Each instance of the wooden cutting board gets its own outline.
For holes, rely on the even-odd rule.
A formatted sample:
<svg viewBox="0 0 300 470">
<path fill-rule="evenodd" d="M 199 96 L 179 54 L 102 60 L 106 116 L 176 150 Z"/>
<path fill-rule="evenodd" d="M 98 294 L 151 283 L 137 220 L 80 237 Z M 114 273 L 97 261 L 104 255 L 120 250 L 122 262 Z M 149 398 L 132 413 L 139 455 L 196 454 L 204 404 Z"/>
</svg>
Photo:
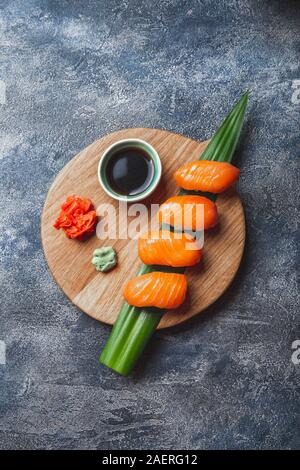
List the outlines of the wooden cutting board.
<svg viewBox="0 0 300 470">
<path fill-rule="evenodd" d="M 124 239 L 108 240 L 99 240 L 96 235 L 83 242 L 68 239 L 63 231 L 54 229 L 53 224 L 60 211 L 60 206 L 67 196 L 73 194 L 91 198 L 96 208 L 101 204 L 109 202 L 117 208 L 119 203 L 109 198 L 99 185 L 97 174 L 97 168 L 100 157 L 108 146 L 120 139 L 129 138 L 139 138 L 147 141 L 156 149 L 162 161 L 163 173 L 160 185 L 145 203 L 161 203 L 178 191 L 172 177 L 173 172 L 183 163 L 198 159 L 208 142 L 198 142 L 181 135 L 158 129 L 136 128 L 119 130 L 96 141 L 83 150 L 68 163 L 57 176 L 48 193 L 44 206 L 41 223 L 42 242 L 47 262 L 55 280 L 71 301 L 91 317 L 108 324 L 115 322 L 123 300 L 122 289 L 125 282 L 136 275 L 141 263 L 137 255 L 137 241 Z M 197 266 L 187 269 L 189 291 L 187 301 L 179 308 L 164 315 L 159 328 L 169 327 L 180 323 L 201 312 L 218 299 L 231 283 L 238 269 L 243 253 L 245 238 L 245 224 L 243 208 L 239 197 L 233 188 L 218 196 L 217 203 L 219 215 L 219 226 L 205 233 L 205 243 L 202 262 Z M 108 273 L 97 272 L 91 262 L 93 249 L 108 245 L 114 246 L 118 255 L 118 266 Z"/>
</svg>

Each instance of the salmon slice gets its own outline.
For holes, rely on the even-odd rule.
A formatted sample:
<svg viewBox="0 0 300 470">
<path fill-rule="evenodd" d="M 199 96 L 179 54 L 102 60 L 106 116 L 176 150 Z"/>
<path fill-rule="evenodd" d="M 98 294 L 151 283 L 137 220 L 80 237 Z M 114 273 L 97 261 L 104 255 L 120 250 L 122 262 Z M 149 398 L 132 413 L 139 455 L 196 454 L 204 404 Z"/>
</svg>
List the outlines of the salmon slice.
<svg viewBox="0 0 300 470">
<path fill-rule="evenodd" d="M 175 181 L 178 186 L 187 190 L 195 190 L 216 193 L 220 193 L 229 188 L 232 184 L 238 180 L 240 174 L 240 170 L 231 164 L 226 162 L 222 162 L 203 160 L 198 160 L 188 163 L 187 163 L 180 167 L 174 174 Z"/>
<path fill-rule="evenodd" d="M 198 245 L 196 240 L 190 235 L 182 233 L 175 234 L 167 230 L 161 230 L 163 231 L 147 232 L 142 234 L 138 241 L 138 253 L 140 258 L 144 264 L 153 264 L 177 267 L 192 266 L 198 263 L 201 258 L 201 250 Z"/>
<path fill-rule="evenodd" d="M 157 272 L 152 272 L 134 278 L 127 282 L 124 289 L 124 297 L 129 304 L 138 307 L 156 307 L 164 309 L 174 309 L 180 306 L 183 302 L 185 298 L 187 289 L 187 279 L 185 274 Z"/>
<path fill-rule="evenodd" d="M 158 214 L 159 224 L 165 223 L 174 227 L 196 230 L 201 230 L 210 228 L 216 225 L 218 218 L 217 208 L 214 202 L 207 198 L 202 196 L 192 195 L 187 195 L 183 196 L 175 196 L 168 199 L 161 205 Z M 201 227 L 199 224 L 199 220 L 198 211 L 201 205 L 203 206 L 203 223 Z"/>
</svg>

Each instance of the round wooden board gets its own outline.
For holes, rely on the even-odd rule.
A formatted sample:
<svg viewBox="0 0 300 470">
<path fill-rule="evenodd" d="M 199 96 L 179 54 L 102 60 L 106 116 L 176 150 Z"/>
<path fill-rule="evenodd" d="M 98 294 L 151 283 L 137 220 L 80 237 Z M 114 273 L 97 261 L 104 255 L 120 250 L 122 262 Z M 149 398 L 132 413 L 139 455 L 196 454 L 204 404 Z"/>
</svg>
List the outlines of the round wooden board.
<svg viewBox="0 0 300 470">
<path fill-rule="evenodd" d="M 48 193 L 42 214 L 41 227 L 42 242 L 47 262 L 56 281 L 71 301 L 91 317 L 108 324 L 115 322 L 123 300 L 122 289 L 125 282 L 136 275 L 141 263 L 137 255 L 137 241 L 128 239 L 101 240 L 95 235 L 83 242 L 68 239 L 62 230 L 58 231 L 53 228 L 53 224 L 60 211 L 60 205 L 68 195 L 75 194 L 91 198 L 96 208 L 101 204 L 109 202 L 117 208 L 119 203 L 109 198 L 100 186 L 97 177 L 97 168 L 100 157 L 107 147 L 118 140 L 131 137 L 144 139 L 156 149 L 162 161 L 163 175 L 160 185 L 145 203 L 161 203 L 178 191 L 172 177 L 173 172 L 182 164 L 199 158 L 207 143 L 195 141 L 186 137 L 163 130 L 142 128 L 119 130 L 94 142 L 71 160 L 57 176 Z M 179 309 L 166 313 L 159 324 L 159 328 L 169 327 L 180 323 L 198 314 L 218 299 L 231 283 L 238 269 L 243 253 L 245 237 L 245 224 L 243 208 L 240 199 L 233 188 L 218 196 L 217 203 L 219 215 L 219 224 L 216 228 L 205 233 L 205 243 L 202 261 L 198 266 L 187 269 L 189 291 L 187 300 Z M 94 248 L 112 244 L 118 253 L 118 267 L 107 273 L 98 273 L 90 262 Z"/>
</svg>

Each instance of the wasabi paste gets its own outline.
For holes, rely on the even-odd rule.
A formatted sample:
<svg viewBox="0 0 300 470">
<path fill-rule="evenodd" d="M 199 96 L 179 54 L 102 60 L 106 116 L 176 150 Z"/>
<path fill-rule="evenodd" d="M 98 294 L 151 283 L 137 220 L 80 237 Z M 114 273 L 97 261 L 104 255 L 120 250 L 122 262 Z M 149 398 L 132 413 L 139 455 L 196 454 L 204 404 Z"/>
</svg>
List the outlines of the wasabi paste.
<svg viewBox="0 0 300 470">
<path fill-rule="evenodd" d="M 116 251 L 110 246 L 105 246 L 107 247 L 102 247 L 95 250 L 94 250 L 93 254 L 92 263 L 95 267 L 97 271 L 105 272 L 108 271 L 114 267 L 117 263 L 117 258 Z"/>
</svg>

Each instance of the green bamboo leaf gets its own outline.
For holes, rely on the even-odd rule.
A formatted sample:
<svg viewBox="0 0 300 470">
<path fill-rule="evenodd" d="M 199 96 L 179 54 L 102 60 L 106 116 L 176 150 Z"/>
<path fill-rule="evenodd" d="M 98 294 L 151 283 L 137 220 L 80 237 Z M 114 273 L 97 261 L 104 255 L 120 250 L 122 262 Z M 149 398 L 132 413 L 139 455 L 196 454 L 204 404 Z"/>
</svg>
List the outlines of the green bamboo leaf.
<svg viewBox="0 0 300 470">
<path fill-rule="evenodd" d="M 107 342 L 99 360 L 103 364 L 108 367 L 123 375 L 128 375 L 132 370 L 159 323 L 164 313 L 162 310 L 155 308 L 137 308 L 124 303 Z M 208 160 L 226 162 L 231 162 L 233 157 L 240 134 L 248 101 L 250 91 L 246 91 L 237 103 L 232 109 L 219 128 L 204 151 L 199 158 L 203 160 Z M 164 271 L 183 272 L 183 268 L 177 269 L 160 266 L 150 266 L 142 265 L 138 275 L 139 275 L 159 270 Z M 178 194 L 201 194 L 213 200 L 216 200 L 216 195 L 211 193 L 205 193 L 186 191 L 181 189 Z"/>
<path fill-rule="evenodd" d="M 231 162 L 240 134 L 249 97 L 250 91 L 246 91 L 225 119 L 200 157 L 201 160 L 209 160 L 227 162 Z"/>
</svg>

